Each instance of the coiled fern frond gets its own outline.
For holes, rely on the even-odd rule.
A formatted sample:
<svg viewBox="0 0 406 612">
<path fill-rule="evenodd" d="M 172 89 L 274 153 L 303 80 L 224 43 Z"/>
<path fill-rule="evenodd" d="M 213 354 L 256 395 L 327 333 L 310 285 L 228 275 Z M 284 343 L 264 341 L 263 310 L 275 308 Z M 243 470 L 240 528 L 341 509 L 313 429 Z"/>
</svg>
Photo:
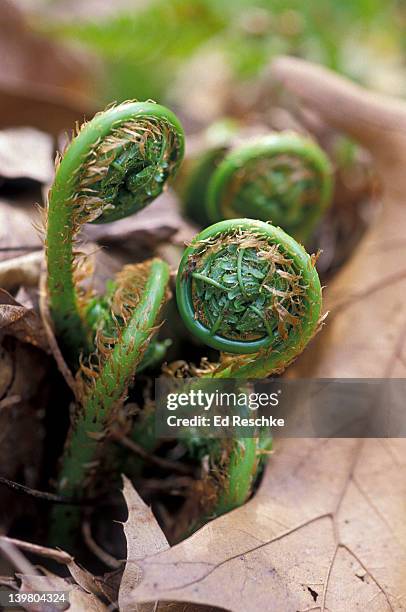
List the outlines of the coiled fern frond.
<svg viewBox="0 0 406 612">
<path fill-rule="evenodd" d="M 185 324 L 191 332 L 208 345 L 228 353 L 247 354 L 258 353 L 264 361 L 263 376 L 278 369 L 298 355 L 317 329 L 321 308 L 321 291 L 320 282 L 312 259 L 300 244 L 282 230 L 264 222 L 247 219 L 221 221 L 207 228 L 197 235 L 185 252 L 180 265 L 177 282 L 177 296 L 179 309 Z M 238 374 L 238 369 L 232 372 L 234 376 Z"/>
<path fill-rule="evenodd" d="M 318 145 L 310 138 L 291 132 L 280 132 L 245 138 L 243 133 L 229 139 L 228 144 L 222 143 L 209 147 L 191 163 L 189 175 L 184 178 L 183 197 L 187 214 L 198 223 L 205 225 L 225 219 L 247 217 L 271 222 L 274 226 L 280 226 L 297 240 L 307 241 L 330 204 L 332 195 L 332 170 L 328 158 Z"/>
<path fill-rule="evenodd" d="M 57 336 L 69 361 L 77 365 L 79 354 L 91 352 L 91 339 L 84 320 L 80 289 L 75 282 L 74 274 L 77 264 L 75 241 L 79 230 L 84 223 L 93 222 L 103 223 L 120 219 L 143 208 L 161 193 L 168 178 L 175 174 L 183 157 L 184 143 L 183 131 L 176 117 L 166 108 L 150 102 L 127 102 L 111 108 L 97 115 L 82 127 L 67 148 L 57 165 L 55 179 L 48 198 L 46 241 L 48 274 L 48 293 L 50 309 Z"/>
</svg>

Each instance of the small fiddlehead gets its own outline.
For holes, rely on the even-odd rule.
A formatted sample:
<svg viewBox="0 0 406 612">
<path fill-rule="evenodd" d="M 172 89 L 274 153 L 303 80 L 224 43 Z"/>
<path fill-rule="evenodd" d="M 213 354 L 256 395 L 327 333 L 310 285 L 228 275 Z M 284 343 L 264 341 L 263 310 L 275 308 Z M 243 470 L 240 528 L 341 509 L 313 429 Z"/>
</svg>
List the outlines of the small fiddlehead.
<svg viewBox="0 0 406 612">
<path fill-rule="evenodd" d="M 107 330 L 103 321 L 98 330 L 96 340 L 96 350 L 90 357 L 88 363 L 82 364 L 81 371 L 82 393 L 83 397 L 81 409 L 72 427 L 59 475 L 59 489 L 70 496 L 77 494 L 79 488 L 85 488 L 85 478 L 92 473 L 85 467 L 92 463 L 94 472 L 96 451 L 100 451 L 103 439 L 108 438 L 110 427 L 119 416 L 116 411 L 120 409 L 120 401 L 124 399 L 127 388 L 144 354 L 151 336 L 155 330 L 161 308 L 167 297 L 167 287 L 169 279 L 169 266 L 158 258 L 142 264 L 126 266 L 117 276 L 111 311 L 114 328 L 108 320 Z"/>
<path fill-rule="evenodd" d="M 46 238 L 49 305 L 57 336 L 68 360 L 71 364 L 77 365 L 80 354 L 91 352 L 91 339 L 83 317 L 83 306 L 80 292 L 75 283 L 74 273 L 78 265 L 75 249 L 75 239 L 81 226 L 88 222 L 103 223 L 120 219 L 141 209 L 161 193 L 167 179 L 175 173 L 182 159 L 184 144 L 183 131 L 176 117 L 166 108 L 153 103 L 126 102 L 96 115 L 90 122 L 85 124 L 67 148 L 62 159 L 58 163 L 54 183 L 50 191 L 48 202 Z"/>
<path fill-rule="evenodd" d="M 197 235 L 183 255 L 177 276 L 177 299 L 180 313 L 187 328 L 204 343 L 217 349 L 234 355 L 224 359 L 222 366 L 204 375 L 220 378 L 248 378 L 264 377 L 280 372 L 302 352 L 319 327 L 322 303 L 320 282 L 312 257 L 307 254 L 304 248 L 282 230 L 264 222 L 247 219 L 220 221 Z M 271 441 L 266 437 L 262 439 L 248 438 L 228 441 L 226 477 L 219 481 L 217 497 L 209 512 L 211 516 L 220 514 L 242 503 L 249 496 L 258 469 L 260 452 L 269 448 Z M 225 453 L 218 451 L 217 460 Z"/>
<path fill-rule="evenodd" d="M 125 426 L 127 418 L 122 408 L 129 385 L 144 355 L 159 320 L 159 313 L 168 296 L 169 266 L 158 258 L 141 264 L 125 266 L 116 278 L 114 292 L 111 297 L 111 319 L 102 318 L 96 334 L 96 348 L 87 361 L 82 364 L 78 380 L 81 390 L 81 400 L 74 416 L 65 446 L 58 475 L 58 491 L 65 496 L 80 499 L 93 490 L 100 463 L 106 465 L 110 455 L 105 447 L 114 435 L 114 430 L 117 425 Z M 52 544 L 70 547 L 80 523 L 80 511 L 78 507 L 68 510 L 58 505 L 53 511 L 50 534 Z"/>
<path fill-rule="evenodd" d="M 270 222 L 281 227 L 297 240 L 304 241 L 308 239 L 330 203 L 332 194 L 332 172 L 329 160 L 317 144 L 309 138 L 295 133 L 283 132 L 244 139 L 241 134 L 228 144 L 211 148 L 203 153 L 195 163 L 184 192 L 184 199 L 188 214 L 200 223 L 204 221 L 213 223 L 225 219 L 248 217 Z M 202 180 L 206 180 L 206 188 L 202 189 Z M 196 206 L 196 192 L 200 201 Z"/>
</svg>

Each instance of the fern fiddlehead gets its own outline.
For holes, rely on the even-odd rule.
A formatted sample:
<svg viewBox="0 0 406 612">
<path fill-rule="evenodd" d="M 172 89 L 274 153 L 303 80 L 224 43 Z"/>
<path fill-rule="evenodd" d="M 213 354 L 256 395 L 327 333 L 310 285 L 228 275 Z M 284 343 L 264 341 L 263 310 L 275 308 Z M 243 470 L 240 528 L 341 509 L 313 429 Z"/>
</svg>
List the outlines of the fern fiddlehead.
<svg viewBox="0 0 406 612">
<path fill-rule="evenodd" d="M 299 354 L 313 335 L 320 317 L 321 301 L 320 281 L 312 259 L 301 245 L 282 230 L 264 222 L 247 219 L 221 221 L 201 231 L 185 251 L 180 264 L 177 281 L 177 299 L 180 312 L 186 327 L 206 344 L 224 352 L 245 355 L 255 353 L 253 372 L 257 376 L 260 369 L 263 376 L 283 367 Z M 241 373 L 247 378 L 251 368 L 245 365 L 233 368 L 233 378 Z"/>
<path fill-rule="evenodd" d="M 313 259 L 300 244 L 282 230 L 264 222 L 246 219 L 220 221 L 203 230 L 185 250 L 178 272 L 177 283 L 177 300 L 180 313 L 187 328 L 204 343 L 229 355 L 218 368 L 206 375 L 217 378 L 262 378 L 281 371 L 301 353 L 318 329 L 322 304 L 320 283 Z M 226 475 L 219 483 L 217 499 L 211 510 L 211 515 L 218 515 L 242 503 L 249 496 L 259 463 L 258 452 L 269 447 L 270 439 L 245 438 L 229 442 Z M 219 450 L 217 458 L 223 455 Z"/>
<path fill-rule="evenodd" d="M 75 239 L 81 226 L 88 222 L 100 223 L 117 220 L 140 210 L 161 193 L 167 179 L 175 174 L 183 156 L 184 142 L 183 131 L 176 117 L 166 108 L 153 103 L 128 102 L 109 109 L 97 115 L 82 127 L 67 149 L 58 164 L 54 182 L 48 200 L 46 241 L 48 276 L 48 299 L 56 333 L 67 358 L 71 364 L 77 365 L 80 354 L 91 352 L 91 340 L 83 315 L 83 307 L 80 292 L 76 285 L 74 275 L 77 263 L 75 256 Z"/>
<path fill-rule="evenodd" d="M 223 219 L 239 218 L 244 216 L 269 222 L 281 227 L 296 239 L 302 241 L 307 241 L 330 203 L 332 194 L 332 173 L 329 160 L 319 146 L 309 138 L 292 132 L 283 132 L 244 138 L 242 134 L 229 141 L 228 145 L 223 142 L 211 147 L 199 156 L 192 166 L 183 191 L 183 197 L 187 214 L 200 224 L 214 223 Z"/>
<path fill-rule="evenodd" d="M 75 275 L 81 260 L 77 256 L 77 235 L 83 223 L 114 221 L 140 210 L 161 193 L 167 179 L 175 173 L 182 159 L 184 143 L 183 131 L 176 117 L 167 108 L 151 103 L 128 102 L 101 113 L 82 127 L 59 162 L 49 197 L 47 215 L 47 235 L 48 299 L 56 334 L 69 364 L 80 368 L 77 377 L 80 396 L 65 448 L 58 477 L 58 489 L 66 495 L 79 497 L 91 481 L 112 425 L 119 416 L 128 385 L 140 363 L 159 320 L 159 313 L 168 296 L 169 267 L 159 259 L 125 267 L 111 283 L 105 296 L 97 297 L 81 291 Z M 78 522 L 78 512 L 72 512 L 68 526 L 65 509 L 56 508 L 54 512 L 56 542 L 63 538 L 62 524 L 67 529 Z"/>
</svg>

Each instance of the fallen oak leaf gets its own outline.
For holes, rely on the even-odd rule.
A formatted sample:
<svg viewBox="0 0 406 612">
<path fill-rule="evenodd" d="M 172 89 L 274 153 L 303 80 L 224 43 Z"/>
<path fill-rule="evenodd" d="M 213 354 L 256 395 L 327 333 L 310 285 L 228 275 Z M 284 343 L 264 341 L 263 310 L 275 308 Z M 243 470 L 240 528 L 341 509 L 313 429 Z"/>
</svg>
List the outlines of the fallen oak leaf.
<svg viewBox="0 0 406 612">
<path fill-rule="evenodd" d="M 43 591 L 66 591 L 69 595 L 70 609 L 80 612 L 97 611 L 107 611 L 108 609 L 102 600 L 105 596 L 105 591 L 101 589 L 99 579 L 77 564 L 71 555 L 59 549 L 54 549 L 4 536 L 0 536 L 0 550 L 3 549 L 17 568 L 25 572 L 21 575 L 17 575 L 21 581 L 20 592 Z M 30 567 L 20 551 L 52 560 L 67 567 L 75 583 L 44 570 L 45 575 L 41 575 L 35 566 Z M 26 610 L 42 612 L 43 608 L 39 606 L 27 606 Z"/>
<path fill-rule="evenodd" d="M 68 553 L 60 549 L 55 549 L 11 538 L 3 537 L 3 541 L 7 541 L 12 543 L 20 549 L 30 553 L 36 555 L 50 559 L 66 566 L 75 582 L 87 593 L 93 594 L 100 599 L 110 599 L 110 603 L 115 603 L 110 597 L 111 593 L 106 594 L 107 591 L 104 579 L 94 575 L 90 572 L 76 563 L 75 559 Z"/>
<path fill-rule="evenodd" d="M 70 593 L 69 599 L 70 605 L 71 610 L 77 612 L 109 612 L 110 607 L 106 605 L 96 598 L 94 595 L 87 593 L 78 587 L 73 587 Z"/>
<path fill-rule="evenodd" d="M 54 574 L 47 572 L 46 576 L 39 575 L 35 576 L 21 575 L 17 575 L 21 582 L 19 593 L 29 593 L 41 591 L 52 592 L 66 592 L 69 603 L 69 608 L 64 608 L 77 612 L 108 612 L 109 608 L 92 594 L 86 592 L 77 585 L 73 584 L 62 578 Z M 24 604 L 24 609 L 28 612 L 46 612 L 47 608 L 42 604 Z"/>
<path fill-rule="evenodd" d="M 174 602 L 156 602 L 141 604 L 135 602 L 132 595 L 141 579 L 143 561 L 158 552 L 168 550 L 169 544 L 163 532 L 159 526 L 151 510 L 142 500 L 127 477 L 123 476 L 123 493 L 128 509 L 128 517 L 123 526 L 127 542 L 127 559 L 119 590 L 118 604 L 120 612 L 216 612 L 217 608 L 213 609 L 207 606 L 178 604 Z"/>
<path fill-rule="evenodd" d="M 265 610 L 339 612 L 366 610 L 373 612 L 399 612 L 406 609 L 404 586 L 406 582 L 406 530 L 405 526 L 406 488 L 402 471 L 406 464 L 406 445 L 403 439 L 339 440 L 287 440 L 278 444 L 258 493 L 248 504 L 212 522 L 181 544 L 143 561 L 144 579 L 133 593 L 134 601 L 175 600 L 220 605 L 231 611 Z M 371 151 L 384 183 L 384 203 L 379 217 L 366 235 L 358 250 L 327 290 L 327 305 L 333 310 L 328 325 L 289 372 L 290 376 L 323 377 L 359 377 L 406 376 L 406 361 L 403 354 L 406 338 L 406 319 L 401 296 L 405 294 L 406 282 L 404 259 L 406 209 L 403 204 L 406 181 L 402 165 L 406 157 L 406 109 L 404 104 L 371 95 L 322 69 L 297 60 L 281 59 L 274 65 L 274 75 L 335 127 L 349 132 Z"/>
<path fill-rule="evenodd" d="M 167 599 L 216 605 L 232 611 L 281 610 L 291 612 L 313 609 L 335 612 L 370 609 L 375 612 L 399 611 L 406 609 L 400 600 L 406 577 L 406 534 L 401 514 L 393 530 L 390 525 L 393 511 L 401 506 L 406 497 L 406 487 L 401 470 L 385 446 L 376 440 L 323 440 L 290 440 L 277 449 L 259 492 L 248 504 L 210 523 L 187 540 L 169 550 L 144 560 L 142 564 L 145 578 L 133 593 L 135 601 L 163 600 Z M 382 508 L 375 506 L 375 493 L 388 480 L 395 486 Z M 367 578 L 361 581 L 356 574 L 362 571 Z M 390 453 L 399 451 L 394 440 Z"/>
<path fill-rule="evenodd" d="M 128 510 L 128 517 L 123 527 L 127 543 L 127 559 L 120 586 L 118 600 L 120 609 L 127 612 L 154 611 L 154 603 L 150 606 L 139 606 L 132 601 L 131 593 L 138 585 L 141 579 L 141 572 L 138 562 L 148 556 L 169 548 L 169 544 L 163 532 L 159 526 L 151 510 L 142 500 L 133 487 L 129 479 L 123 476 L 123 494 Z"/>
<path fill-rule="evenodd" d="M 0 552 L 20 573 L 16 573 L 16 579 L 13 586 L 16 592 L 26 593 L 42 591 L 63 591 L 67 593 L 73 588 L 66 580 L 49 572 L 44 575 L 24 556 L 17 546 L 18 541 L 13 539 L 0 536 Z M 44 612 L 44 605 L 41 603 L 29 603 L 22 602 L 21 608 L 30 612 Z"/>
</svg>

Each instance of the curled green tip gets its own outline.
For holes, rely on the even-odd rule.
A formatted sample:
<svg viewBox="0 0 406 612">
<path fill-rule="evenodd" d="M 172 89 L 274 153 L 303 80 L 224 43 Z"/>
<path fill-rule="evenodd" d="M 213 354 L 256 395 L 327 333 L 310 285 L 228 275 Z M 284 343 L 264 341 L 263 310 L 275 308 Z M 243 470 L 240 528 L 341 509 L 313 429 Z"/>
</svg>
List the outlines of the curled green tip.
<svg viewBox="0 0 406 612">
<path fill-rule="evenodd" d="M 270 222 L 280 227 L 299 240 L 307 240 L 332 200 L 332 170 L 328 158 L 319 146 L 311 139 L 289 132 L 282 132 L 260 137 L 245 144 L 237 146 L 227 154 L 214 171 L 209 184 L 206 203 L 208 215 L 212 222 L 245 216 Z"/>
<path fill-rule="evenodd" d="M 91 186 L 95 196 L 104 202 L 102 214 L 94 220 L 98 223 L 115 221 L 140 210 L 162 193 L 167 180 L 175 175 L 183 157 L 184 143 L 184 136 L 182 128 L 175 115 L 165 107 L 149 102 L 145 103 L 129 103 L 133 108 L 133 114 L 130 119 L 114 127 L 104 143 L 99 145 L 101 149 L 98 161 L 101 170 L 106 161 L 108 169 L 101 172 L 97 181 Z M 110 160 L 114 150 L 114 161 Z"/>
<path fill-rule="evenodd" d="M 140 210 L 160 194 L 168 178 L 175 174 L 183 157 L 184 147 L 184 135 L 183 130 L 176 116 L 166 107 L 150 102 L 126 102 L 99 113 L 89 122 L 84 124 L 77 135 L 68 146 L 58 167 L 53 187 L 50 193 L 50 205 L 64 197 L 69 203 L 78 222 L 95 221 L 99 223 L 117 220 Z"/>
<path fill-rule="evenodd" d="M 77 366 L 80 353 L 89 353 L 91 347 L 90 335 L 83 318 L 83 309 L 74 277 L 76 268 L 74 243 L 81 226 L 88 222 L 104 223 L 121 219 L 143 208 L 161 193 L 168 179 L 175 174 L 183 158 L 184 146 L 184 132 L 176 116 L 167 108 L 151 102 L 126 102 L 99 113 L 90 121 L 84 124 L 67 148 L 57 167 L 54 182 L 49 194 L 47 217 L 47 241 L 48 290 L 50 309 L 58 338 L 68 362 Z"/>
<path fill-rule="evenodd" d="M 318 326 L 321 310 L 321 288 L 319 278 L 312 259 L 301 245 L 282 230 L 264 222 L 247 219 L 225 220 L 209 227 L 195 237 L 191 245 L 186 249 L 180 264 L 177 280 L 177 300 L 180 313 L 188 330 L 209 346 L 228 353 L 245 354 L 261 352 L 269 370 L 283 367 L 299 354 L 314 334 Z"/>
</svg>

